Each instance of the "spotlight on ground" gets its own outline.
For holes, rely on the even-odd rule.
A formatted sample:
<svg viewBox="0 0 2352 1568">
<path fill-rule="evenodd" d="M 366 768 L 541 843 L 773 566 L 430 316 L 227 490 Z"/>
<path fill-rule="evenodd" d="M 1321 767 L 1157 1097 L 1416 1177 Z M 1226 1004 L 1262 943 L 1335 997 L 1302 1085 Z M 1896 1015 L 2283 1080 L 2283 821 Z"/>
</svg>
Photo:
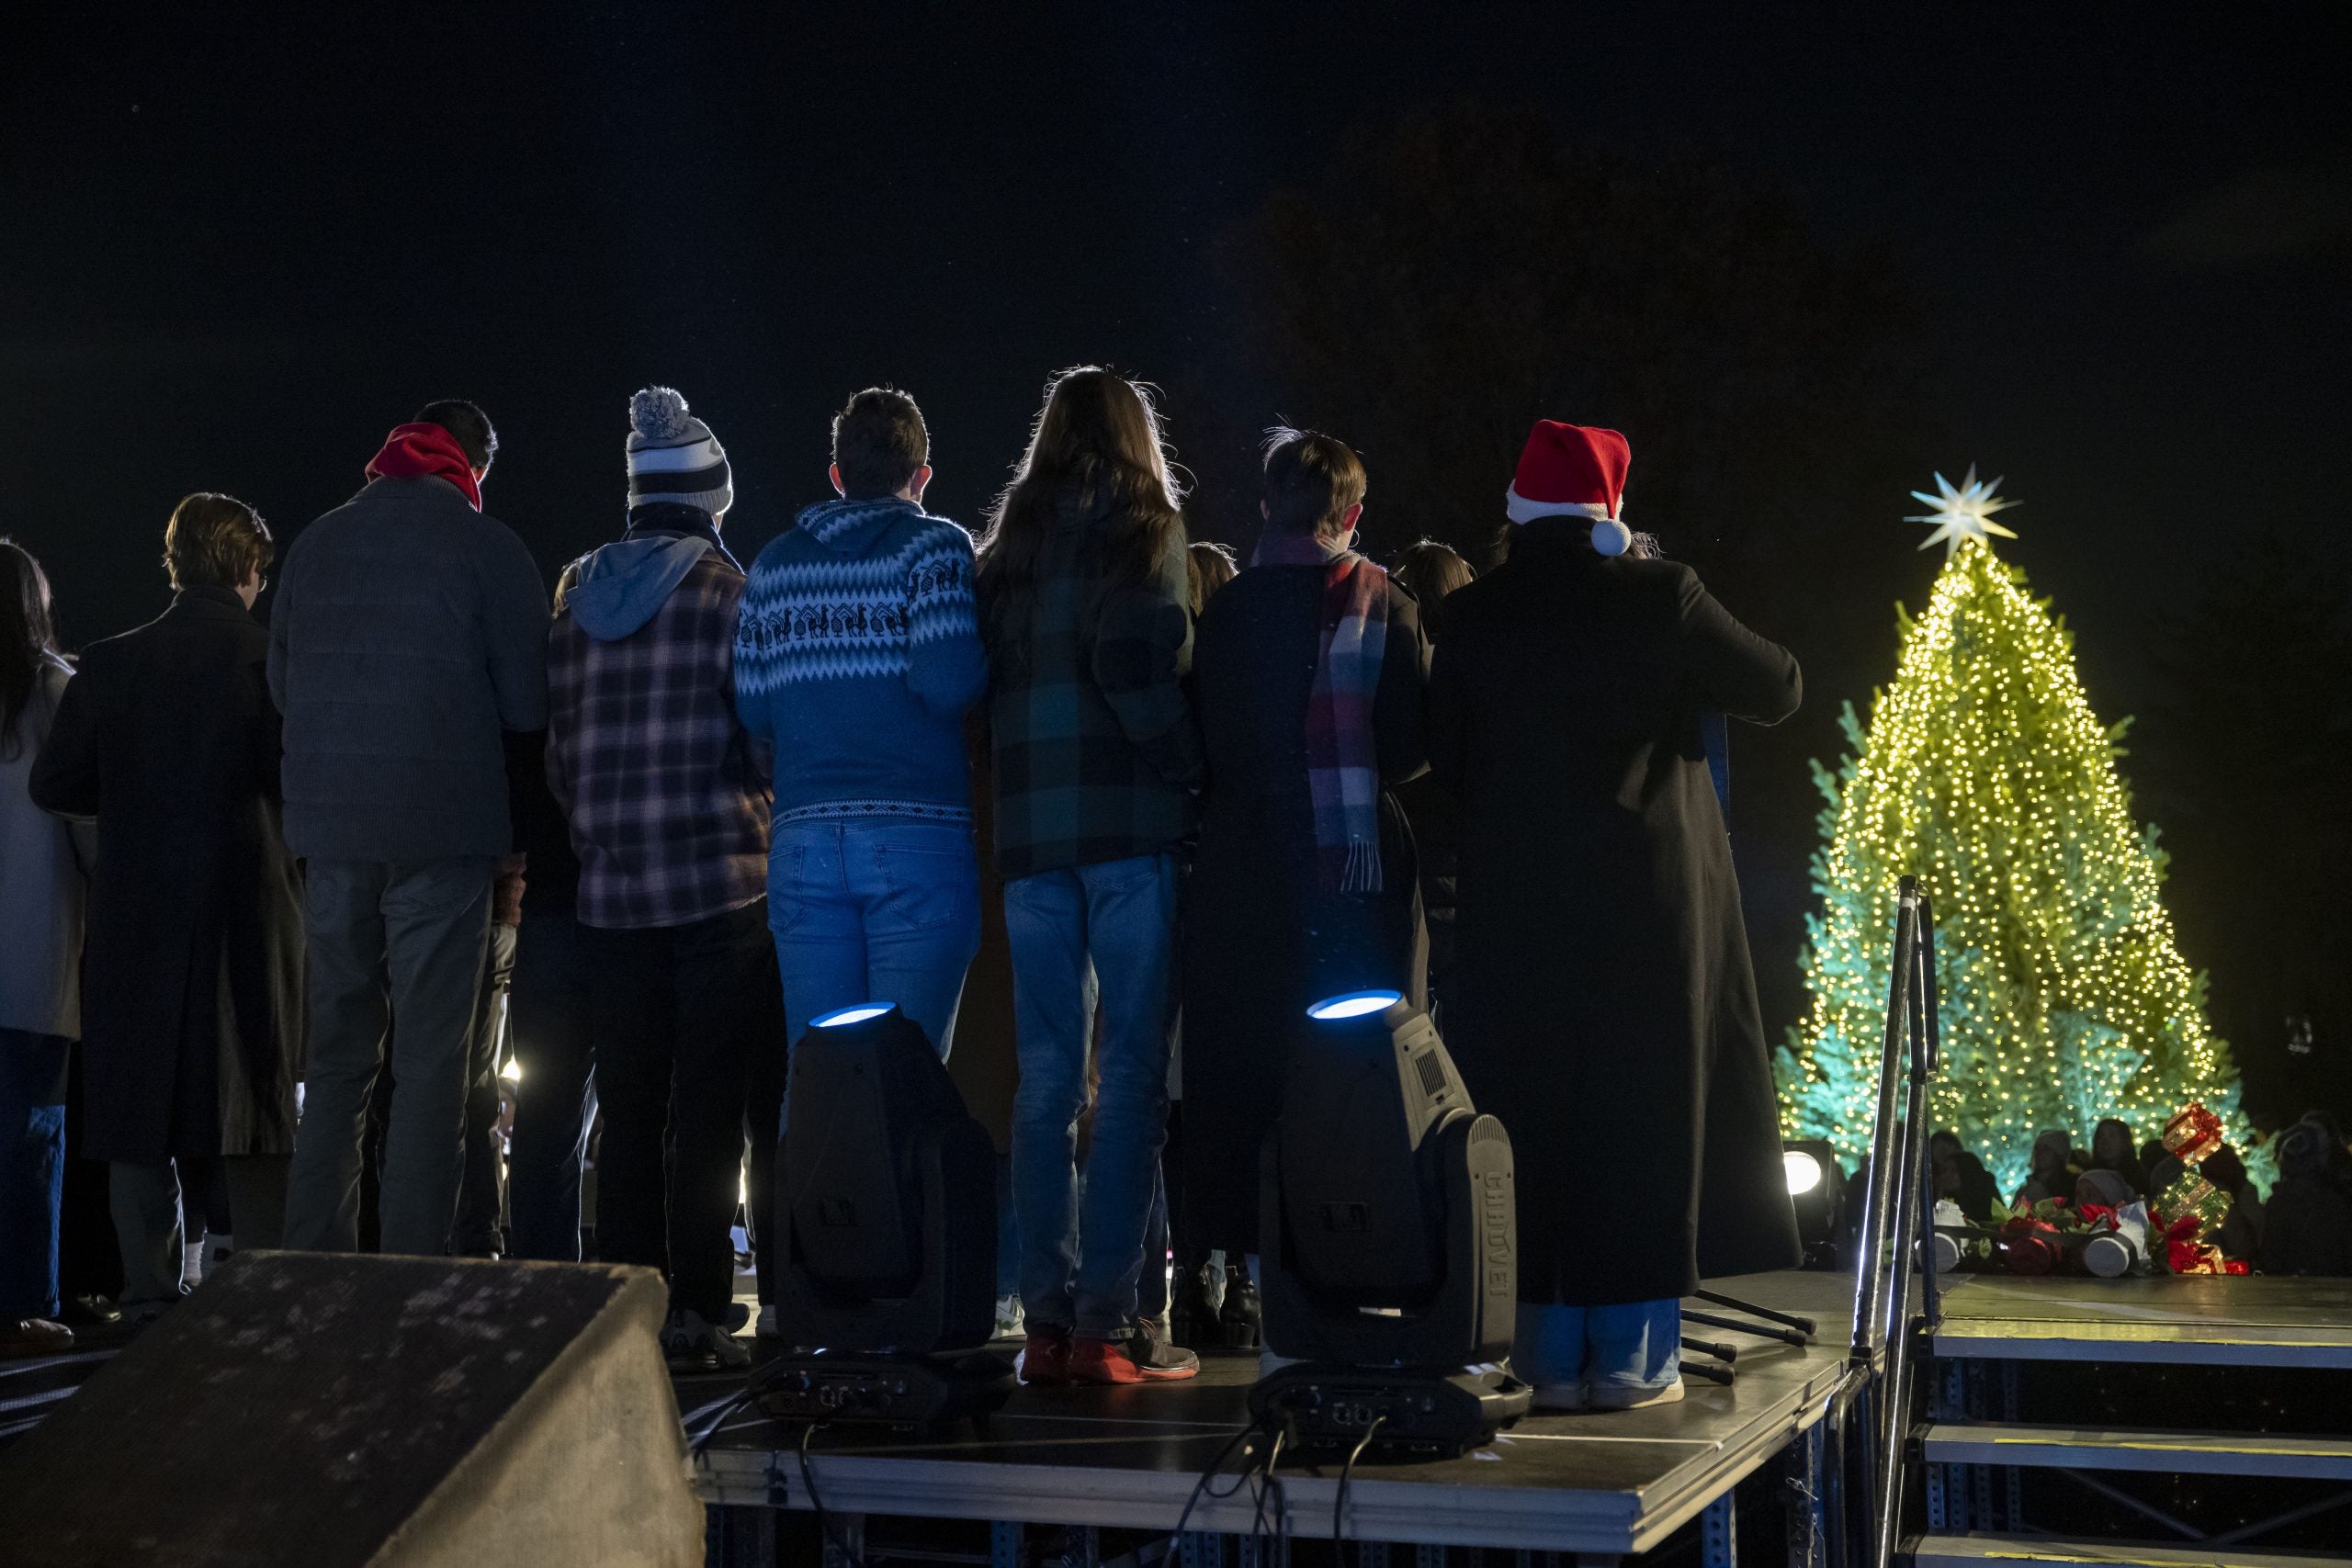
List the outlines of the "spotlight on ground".
<svg viewBox="0 0 2352 1568">
<path fill-rule="evenodd" d="M 1784 1141 L 1783 1166 L 1807 1267 L 1834 1269 L 1838 1263 L 1838 1220 L 1844 1196 L 1844 1176 L 1834 1147 L 1827 1140 Z"/>
<path fill-rule="evenodd" d="M 1483 1443 L 1529 1407 L 1530 1390 L 1490 1365 L 1508 1357 L 1516 1316 L 1515 1201 L 1510 1140 L 1498 1119 L 1477 1112 L 1430 1020 L 1392 990 L 1356 990 L 1309 1007 L 1296 1037 L 1279 1121 L 1266 1145 L 1261 1168 L 1261 1238 L 1266 1345 L 1275 1355 L 1298 1360 L 1261 1381 L 1250 1395 L 1254 1414 L 1284 1416 L 1298 1444 L 1352 1447 L 1368 1437 L 1381 1450 L 1452 1453 Z"/>
<path fill-rule="evenodd" d="M 921 1427 L 995 1408 L 1014 1385 L 1011 1362 L 981 1350 L 994 1330 L 995 1161 L 988 1135 L 972 1118 L 923 1031 L 888 1001 L 873 1001 L 834 1010 L 814 1020 L 791 1055 L 778 1208 L 785 1269 L 778 1299 L 779 1330 L 791 1350 L 754 1373 L 752 1388 L 764 1410 L 780 1420 Z"/>
</svg>

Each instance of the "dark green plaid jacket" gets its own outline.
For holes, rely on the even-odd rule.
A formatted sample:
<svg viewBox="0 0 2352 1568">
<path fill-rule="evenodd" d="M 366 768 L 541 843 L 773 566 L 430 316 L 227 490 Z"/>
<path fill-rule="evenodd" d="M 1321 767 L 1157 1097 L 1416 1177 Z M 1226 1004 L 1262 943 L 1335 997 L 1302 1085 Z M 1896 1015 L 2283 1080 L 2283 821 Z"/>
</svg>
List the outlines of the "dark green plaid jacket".
<svg viewBox="0 0 2352 1568">
<path fill-rule="evenodd" d="M 1203 762 L 1197 730 L 1182 682 L 1190 665 L 1192 630 L 1183 542 L 1179 538 L 1150 580 L 1118 587 L 1106 585 L 1100 553 L 1100 513 L 1066 500 L 1041 561 L 1035 614 L 1027 626 L 1008 632 L 990 650 L 996 855 L 1004 878 L 1178 850 L 1193 835 Z"/>
</svg>

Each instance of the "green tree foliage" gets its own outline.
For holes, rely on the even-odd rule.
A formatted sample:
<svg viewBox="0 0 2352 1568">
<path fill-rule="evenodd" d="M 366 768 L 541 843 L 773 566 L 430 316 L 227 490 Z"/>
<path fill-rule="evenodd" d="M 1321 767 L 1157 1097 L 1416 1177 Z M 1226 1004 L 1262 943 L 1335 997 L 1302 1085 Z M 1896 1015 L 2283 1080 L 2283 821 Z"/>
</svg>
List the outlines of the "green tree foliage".
<svg viewBox="0 0 2352 1568">
<path fill-rule="evenodd" d="M 1836 774 L 1815 769 L 1825 799 L 1814 878 L 1822 901 L 1805 957 L 1813 1007 L 1775 1063 L 1790 1134 L 1830 1138 L 1849 1159 L 1868 1147 L 1884 1018 L 1895 885 L 1916 874 L 1936 901 L 1944 1055 L 1933 1113 L 1986 1160 L 2007 1190 L 2023 1178 L 2032 1140 L 2043 1129 L 2064 1129 L 2084 1145 L 2097 1119 L 2119 1115 L 2144 1139 L 2186 1101 L 2201 1099 L 2242 1139 L 2235 1066 L 2204 1018 L 2205 979 L 2180 957 L 2159 893 L 2166 862 L 2154 828 L 2136 826 L 2119 762 L 2123 725 L 2100 725 L 2076 677 L 2070 633 L 1980 539 L 1966 539 L 1951 555 L 1922 616 L 1901 623 L 1901 655 L 1894 686 L 1875 694 L 1866 732 L 1849 705 L 1844 717 L 1850 750 Z"/>
</svg>

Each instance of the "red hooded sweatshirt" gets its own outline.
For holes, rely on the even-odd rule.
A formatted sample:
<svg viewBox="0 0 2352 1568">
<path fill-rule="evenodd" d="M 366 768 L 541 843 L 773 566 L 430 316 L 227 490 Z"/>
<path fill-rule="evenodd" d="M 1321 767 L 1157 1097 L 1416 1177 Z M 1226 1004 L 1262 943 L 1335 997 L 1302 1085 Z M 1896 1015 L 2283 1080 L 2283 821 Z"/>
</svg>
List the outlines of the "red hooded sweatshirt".
<svg viewBox="0 0 2352 1568">
<path fill-rule="evenodd" d="M 476 512 L 482 510 L 480 491 L 470 463 L 455 437 L 439 425 L 425 422 L 396 425 L 364 471 L 367 479 L 434 477 L 447 480 L 459 490 Z"/>
</svg>

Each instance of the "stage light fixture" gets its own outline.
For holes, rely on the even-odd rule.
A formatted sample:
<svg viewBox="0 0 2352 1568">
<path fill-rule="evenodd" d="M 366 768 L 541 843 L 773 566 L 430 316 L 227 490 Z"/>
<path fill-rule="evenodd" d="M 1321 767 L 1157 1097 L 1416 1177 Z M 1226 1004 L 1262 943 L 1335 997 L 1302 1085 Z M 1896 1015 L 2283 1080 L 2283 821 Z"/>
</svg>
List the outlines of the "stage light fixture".
<svg viewBox="0 0 2352 1568">
<path fill-rule="evenodd" d="M 1253 1413 L 1286 1420 L 1295 1444 L 1352 1448 L 1367 1438 L 1381 1450 L 1454 1453 L 1484 1442 L 1528 1408 L 1532 1391 L 1494 1366 L 1509 1355 L 1516 1317 L 1516 1219 L 1510 1141 L 1497 1118 L 1478 1113 L 1431 1021 L 1394 990 L 1363 989 L 1330 996 L 1307 1009 L 1295 1039 L 1279 1120 L 1261 1154 L 1261 1285 L 1267 1348 L 1295 1361 L 1261 1380 L 1251 1393 Z"/>
<path fill-rule="evenodd" d="M 1844 1195 L 1844 1173 L 1838 1162 L 1834 1145 L 1827 1140 L 1784 1141 L 1783 1164 L 1788 1190 L 1795 1213 L 1806 1267 L 1833 1268 L 1838 1265 L 1838 1219 Z"/>
<path fill-rule="evenodd" d="M 897 1004 L 888 1002 L 864 1002 L 835 1010 L 812 1019 L 810 1028 L 824 1029 L 840 1028 L 875 1019 L 893 1010 Z"/>
<path fill-rule="evenodd" d="M 1306 1009 L 1309 1019 L 1321 1022 L 1339 1021 L 1385 1011 L 1402 999 L 1400 992 L 1387 989 L 1371 989 L 1345 993 L 1318 1001 Z"/>
<path fill-rule="evenodd" d="M 923 1031 L 888 1001 L 867 1001 L 814 1019 L 792 1051 L 777 1208 L 784 1271 L 777 1301 L 780 1335 L 793 1349 L 754 1373 L 751 1392 L 779 1420 L 921 1427 L 993 1409 L 1014 1386 L 1011 1361 L 980 1349 L 993 1335 L 995 1291 L 995 1156 L 988 1135 L 973 1119 Z"/>
</svg>

